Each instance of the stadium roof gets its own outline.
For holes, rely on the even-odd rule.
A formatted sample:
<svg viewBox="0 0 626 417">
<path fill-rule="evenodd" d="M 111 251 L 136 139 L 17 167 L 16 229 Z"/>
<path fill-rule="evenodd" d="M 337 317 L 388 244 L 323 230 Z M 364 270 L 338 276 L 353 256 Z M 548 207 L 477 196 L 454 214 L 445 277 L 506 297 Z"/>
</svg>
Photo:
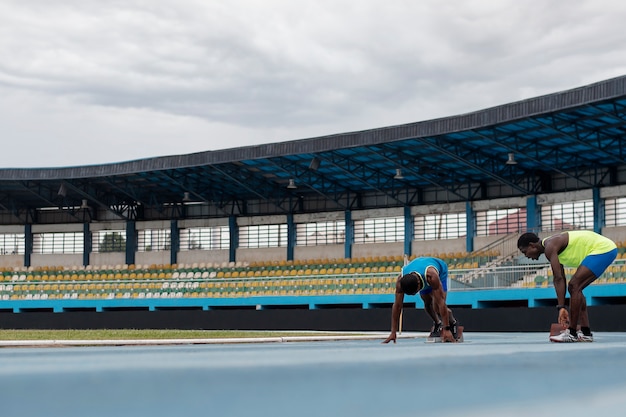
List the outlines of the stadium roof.
<svg viewBox="0 0 626 417">
<path fill-rule="evenodd" d="M 430 204 L 578 190 L 626 183 L 626 75 L 582 87 L 460 115 L 420 122 L 300 140 L 100 165 L 29 169 L 0 169 L 0 210 L 5 224 L 8 213 L 20 222 L 38 222 L 37 211 L 55 207 L 72 213 L 84 203 L 126 219 L 172 217 L 164 208 L 195 202 L 216 207 L 219 214 L 273 214 Z"/>
</svg>

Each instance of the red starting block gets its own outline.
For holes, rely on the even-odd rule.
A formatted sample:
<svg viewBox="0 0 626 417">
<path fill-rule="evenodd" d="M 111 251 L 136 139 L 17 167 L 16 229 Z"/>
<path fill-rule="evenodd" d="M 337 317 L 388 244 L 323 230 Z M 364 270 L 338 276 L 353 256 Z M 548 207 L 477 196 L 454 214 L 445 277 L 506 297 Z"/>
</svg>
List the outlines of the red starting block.
<svg viewBox="0 0 626 417">
<path fill-rule="evenodd" d="M 462 326 L 457 326 L 457 340 L 456 338 L 457 343 L 460 343 L 464 341 L 463 333 L 464 327 Z M 428 343 L 442 343 L 441 337 L 431 337 L 429 336 L 426 341 Z"/>
</svg>

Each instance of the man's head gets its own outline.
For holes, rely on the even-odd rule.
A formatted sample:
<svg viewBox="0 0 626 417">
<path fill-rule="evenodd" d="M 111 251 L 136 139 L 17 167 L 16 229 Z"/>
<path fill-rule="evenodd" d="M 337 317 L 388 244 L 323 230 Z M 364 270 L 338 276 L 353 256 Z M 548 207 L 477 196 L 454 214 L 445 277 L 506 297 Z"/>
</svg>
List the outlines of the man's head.
<svg viewBox="0 0 626 417">
<path fill-rule="evenodd" d="M 419 291 L 423 289 L 423 280 L 421 274 L 416 272 L 412 272 L 404 275 L 400 278 L 400 286 L 404 294 L 410 295 L 414 295 Z"/>
<path fill-rule="evenodd" d="M 529 232 L 521 235 L 518 240 L 517 246 L 520 251 L 528 258 L 537 260 L 543 252 L 543 248 L 540 241 L 539 237 L 534 233 Z"/>
</svg>

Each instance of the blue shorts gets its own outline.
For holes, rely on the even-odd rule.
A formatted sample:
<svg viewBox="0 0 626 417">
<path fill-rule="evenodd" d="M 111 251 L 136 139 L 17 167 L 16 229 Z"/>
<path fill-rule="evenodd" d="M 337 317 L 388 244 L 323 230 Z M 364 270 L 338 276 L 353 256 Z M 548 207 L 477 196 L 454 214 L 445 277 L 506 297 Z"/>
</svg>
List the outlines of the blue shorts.
<svg viewBox="0 0 626 417">
<path fill-rule="evenodd" d="M 608 267 L 615 260 L 617 256 L 618 251 L 617 248 L 603 254 L 590 255 L 584 258 L 581 264 L 591 270 L 597 279 Z"/>
</svg>

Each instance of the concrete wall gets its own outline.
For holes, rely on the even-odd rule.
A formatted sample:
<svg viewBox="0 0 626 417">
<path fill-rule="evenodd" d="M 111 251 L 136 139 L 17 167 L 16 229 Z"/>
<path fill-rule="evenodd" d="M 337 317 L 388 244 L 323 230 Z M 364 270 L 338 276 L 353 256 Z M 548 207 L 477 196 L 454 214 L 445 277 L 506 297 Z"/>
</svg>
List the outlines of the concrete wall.
<svg viewBox="0 0 626 417">
<path fill-rule="evenodd" d="M 124 265 L 126 262 L 125 253 L 121 252 L 112 252 L 108 253 L 90 253 L 90 265 Z M 81 262 L 82 265 L 82 259 Z"/>
<path fill-rule="evenodd" d="M 236 260 L 239 262 L 257 262 L 269 260 L 285 260 L 287 256 L 287 249 L 284 247 L 277 248 L 241 248 L 237 250 L 237 255 Z"/>
<path fill-rule="evenodd" d="M 182 251 L 178 252 L 177 257 L 177 263 L 180 264 L 209 263 L 217 264 L 221 264 L 229 261 L 229 250 L 212 250 L 208 251 L 202 250 L 192 250 L 190 251 Z"/>
<path fill-rule="evenodd" d="M 333 244 L 331 245 L 310 246 L 296 247 L 294 250 L 294 259 L 299 260 L 330 259 L 339 259 L 345 257 L 345 246 L 342 244 Z"/>
</svg>

